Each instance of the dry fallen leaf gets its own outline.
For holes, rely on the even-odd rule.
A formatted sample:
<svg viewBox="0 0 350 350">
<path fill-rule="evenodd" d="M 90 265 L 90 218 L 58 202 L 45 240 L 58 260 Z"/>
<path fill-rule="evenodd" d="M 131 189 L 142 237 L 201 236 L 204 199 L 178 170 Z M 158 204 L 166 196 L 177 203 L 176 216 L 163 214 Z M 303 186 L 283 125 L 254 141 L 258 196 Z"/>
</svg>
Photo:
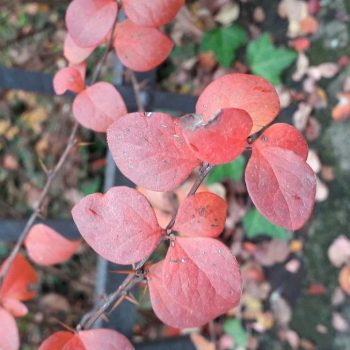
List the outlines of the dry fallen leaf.
<svg viewBox="0 0 350 350">
<path fill-rule="evenodd" d="M 350 118 L 350 92 L 345 92 L 337 94 L 338 102 L 338 104 L 333 108 L 332 113 L 332 117 L 335 121 L 339 121 L 344 120 Z"/>
<path fill-rule="evenodd" d="M 346 294 L 350 295 L 350 265 L 345 265 L 341 270 L 339 276 L 339 284 L 340 286 Z"/>
<path fill-rule="evenodd" d="M 339 235 L 333 242 L 330 246 L 328 250 L 328 257 L 333 266 L 338 267 L 339 267 L 345 263 L 350 262 L 350 240 L 344 235 Z"/>
</svg>

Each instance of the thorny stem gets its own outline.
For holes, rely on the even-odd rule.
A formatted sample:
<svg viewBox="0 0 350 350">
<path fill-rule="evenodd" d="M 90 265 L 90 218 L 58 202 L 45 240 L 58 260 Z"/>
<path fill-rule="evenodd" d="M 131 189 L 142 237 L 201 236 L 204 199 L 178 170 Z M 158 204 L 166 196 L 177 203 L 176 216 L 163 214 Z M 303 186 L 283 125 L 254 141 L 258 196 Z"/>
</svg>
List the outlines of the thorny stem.
<svg viewBox="0 0 350 350">
<path fill-rule="evenodd" d="M 0 287 L 2 284 L 4 279 L 21 247 L 28 235 L 32 226 L 40 215 L 44 202 L 50 191 L 52 184 L 63 167 L 71 151 L 77 143 L 76 138 L 79 127 L 79 124 L 75 121 L 68 139 L 67 145 L 53 169 L 47 171 L 47 177 L 46 182 L 40 194 L 39 200 L 35 206 L 33 211 L 19 237 L 9 256 L 3 264 L 0 273 Z M 107 57 L 109 51 L 112 45 L 115 28 L 118 20 L 116 18 L 111 32 L 111 36 L 104 53 L 97 64 L 97 68 L 92 77 L 91 84 L 95 83 L 99 77 L 101 69 Z"/>
<path fill-rule="evenodd" d="M 144 265 L 152 254 L 151 254 L 145 258 L 135 265 L 135 273 L 128 275 L 123 282 L 116 291 L 108 295 L 105 302 L 95 311 L 91 313 L 86 314 L 76 328 L 77 331 L 90 328 L 97 320 L 99 318 L 117 302 L 121 297 L 126 296 L 130 289 L 132 289 L 137 283 L 142 281 L 145 277 L 143 269 Z M 207 163 L 204 163 L 199 171 L 199 175 L 192 187 L 186 197 L 188 197 L 196 193 L 196 192 L 214 166 Z M 166 227 L 165 232 L 170 231 L 174 224 L 177 212 Z M 158 242 L 157 248 L 164 239 L 163 235 Z"/>
</svg>

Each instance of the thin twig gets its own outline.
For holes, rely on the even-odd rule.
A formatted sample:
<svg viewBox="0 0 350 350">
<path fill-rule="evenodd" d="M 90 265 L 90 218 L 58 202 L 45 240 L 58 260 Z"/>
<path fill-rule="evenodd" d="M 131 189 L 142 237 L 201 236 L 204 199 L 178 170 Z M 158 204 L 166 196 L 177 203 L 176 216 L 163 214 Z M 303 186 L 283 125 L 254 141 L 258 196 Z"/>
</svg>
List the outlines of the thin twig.
<svg viewBox="0 0 350 350">
<path fill-rule="evenodd" d="M 138 282 L 142 281 L 144 277 L 137 274 L 130 274 L 123 282 L 118 288 L 118 289 L 108 296 L 106 300 L 96 311 L 92 313 L 87 317 L 83 317 L 81 322 L 77 325 L 76 330 L 79 331 L 83 329 L 88 329 L 92 327 L 96 321 L 116 303 L 119 298 L 127 295 L 129 290 L 131 290 Z"/>
<path fill-rule="evenodd" d="M 129 71 L 131 80 L 134 93 L 137 106 L 139 112 L 144 113 L 145 111 L 144 106 L 142 101 L 140 85 L 138 81 L 134 72 L 130 70 Z"/>
<path fill-rule="evenodd" d="M 3 282 L 4 278 L 8 272 L 14 260 L 30 231 L 30 229 L 38 217 L 40 217 L 42 207 L 51 187 L 53 182 L 64 165 L 71 151 L 76 144 L 76 136 L 80 125 L 75 121 L 74 123 L 65 148 L 54 168 L 47 173 L 47 179 L 44 187 L 41 192 L 39 199 L 32 213 L 27 222 L 16 243 L 9 256 L 5 261 L 0 272 L 0 287 Z M 97 67 L 91 80 L 91 84 L 96 82 L 100 74 L 101 68 L 104 63 L 111 48 L 113 40 L 115 28 L 118 20 L 116 18 L 111 32 L 111 36 L 104 53 L 97 64 Z"/>
<path fill-rule="evenodd" d="M 54 180 L 57 176 L 63 166 L 71 151 L 74 147 L 76 143 L 76 136 L 79 125 L 75 121 L 65 149 L 62 154 L 54 168 L 48 172 L 46 183 L 41 193 L 38 201 L 20 236 L 17 241 L 9 256 L 5 261 L 1 270 L 0 275 L 0 285 L 2 284 L 3 280 L 7 273 L 14 259 L 18 253 L 29 232 L 31 227 L 34 223 L 40 214 L 42 207 L 51 187 Z"/>
</svg>

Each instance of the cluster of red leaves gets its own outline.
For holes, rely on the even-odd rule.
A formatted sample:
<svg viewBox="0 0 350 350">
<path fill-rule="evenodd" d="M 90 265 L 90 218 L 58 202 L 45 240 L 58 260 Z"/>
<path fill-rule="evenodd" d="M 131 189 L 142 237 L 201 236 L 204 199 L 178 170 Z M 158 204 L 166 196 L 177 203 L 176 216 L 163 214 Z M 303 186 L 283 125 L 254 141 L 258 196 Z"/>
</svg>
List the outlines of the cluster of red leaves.
<svg viewBox="0 0 350 350">
<path fill-rule="evenodd" d="M 111 84 L 104 82 L 96 83 L 89 87 L 85 87 L 85 76 L 86 60 L 97 47 L 112 40 L 115 51 L 122 63 L 127 67 L 135 71 L 145 71 L 153 69 L 165 60 L 171 52 L 173 45 L 170 39 L 160 31 L 159 27 L 171 21 L 184 3 L 184 0 L 159 0 L 147 1 L 131 0 L 123 1 L 123 8 L 128 19 L 116 24 L 115 29 L 113 24 L 117 21 L 118 7 L 116 0 L 73 0 L 68 8 L 66 15 L 66 23 L 68 31 L 64 46 L 64 55 L 69 62 L 69 66 L 58 71 L 54 78 L 54 89 L 57 94 L 62 94 L 69 90 L 78 94 L 73 103 L 73 115 L 83 126 L 98 132 L 105 132 L 109 125 L 127 112 L 125 104 L 120 94 Z"/>
<path fill-rule="evenodd" d="M 0 289 L 0 349 L 11 350 L 18 350 L 20 342 L 15 317 L 24 317 L 28 312 L 28 308 L 21 302 L 33 299 L 36 295 L 36 286 L 38 282 L 38 277 L 36 271 L 23 255 L 18 254 L 11 265 L 4 279 Z M 29 256 L 36 264 L 47 266 L 61 263 L 69 259 L 80 247 L 80 241 L 70 241 L 64 238 L 58 233 L 44 224 L 37 224 L 32 227 L 26 239 L 25 244 Z M 5 264 L 3 264 L 0 269 L 1 272 Z"/>
<path fill-rule="evenodd" d="M 308 148 L 303 136 L 294 128 L 286 124 L 276 124 L 257 134 L 264 127 L 274 119 L 279 111 L 279 99 L 272 85 L 262 78 L 244 74 L 230 74 L 218 79 L 209 85 L 199 97 L 195 114 L 187 115 L 177 120 L 164 113 L 133 113 L 122 116 L 107 129 L 107 141 L 116 164 L 124 174 L 138 185 L 154 191 L 169 191 L 180 185 L 199 164 L 208 163 L 215 165 L 232 161 L 248 148 L 253 150 L 246 169 L 246 182 L 249 194 L 257 208 L 272 222 L 292 230 L 300 228 L 310 216 L 314 204 L 316 181 L 314 173 L 306 163 Z M 242 285 L 238 264 L 228 248 L 216 239 L 224 227 L 227 207 L 225 201 L 216 195 L 206 192 L 195 194 L 189 197 L 180 205 L 171 234 L 160 227 L 153 209 L 147 199 L 140 193 L 127 187 L 114 187 L 105 194 L 96 193 L 83 198 L 72 210 L 73 218 L 83 237 L 94 250 L 108 260 L 120 264 L 133 264 L 146 259 L 156 248 L 162 238 L 166 237 L 171 241 L 165 259 L 153 265 L 146 272 L 153 309 L 162 321 L 172 326 L 180 328 L 202 325 L 233 307 L 239 302 Z"/>
</svg>

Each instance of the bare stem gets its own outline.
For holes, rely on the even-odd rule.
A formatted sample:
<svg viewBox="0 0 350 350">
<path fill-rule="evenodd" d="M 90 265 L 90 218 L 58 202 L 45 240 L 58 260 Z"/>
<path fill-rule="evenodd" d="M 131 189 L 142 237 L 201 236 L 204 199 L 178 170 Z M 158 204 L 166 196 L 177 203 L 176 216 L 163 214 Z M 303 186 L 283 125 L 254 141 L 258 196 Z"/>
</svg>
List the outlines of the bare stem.
<svg viewBox="0 0 350 350">
<path fill-rule="evenodd" d="M 138 274 L 130 274 L 125 279 L 121 285 L 119 286 L 117 290 L 112 293 L 108 295 L 105 302 L 94 312 L 90 314 L 86 317 L 83 317 L 79 324 L 77 325 L 76 330 L 79 331 L 83 329 L 87 329 L 91 328 L 98 319 L 106 312 L 111 309 L 116 302 L 122 297 L 126 297 L 130 289 L 131 289 L 138 283 L 142 281 L 144 277 Z"/>
<path fill-rule="evenodd" d="M 144 113 L 145 111 L 144 106 L 142 101 L 140 85 L 138 81 L 134 72 L 130 70 L 129 69 L 132 85 L 133 89 L 137 106 L 139 112 Z"/>
<path fill-rule="evenodd" d="M 71 151 L 76 144 L 76 138 L 79 127 L 79 125 L 75 120 L 65 148 L 58 161 L 52 170 L 46 171 L 47 175 L 47 179 L 45 185 L 40 194 L 39 200 L 35 206 L 33 211 L 19 237 L 9 256 L 5 261 L 0 272 L 0 287 L 2 283 L 21 247 L 29 233 L 31 227 L 40 215 L 43 204 L 51 188 L 53 182 L 63 167 Z M 91 84 L 96 82 L 100 74 L 101 68 L 107 57 L 108 53 L 112 46 L 114 33 L 117 22 L 116 18 L 111 32 L 111 36 L 104 53 L 99 62 L 91 80 Z"/>
</svg>

